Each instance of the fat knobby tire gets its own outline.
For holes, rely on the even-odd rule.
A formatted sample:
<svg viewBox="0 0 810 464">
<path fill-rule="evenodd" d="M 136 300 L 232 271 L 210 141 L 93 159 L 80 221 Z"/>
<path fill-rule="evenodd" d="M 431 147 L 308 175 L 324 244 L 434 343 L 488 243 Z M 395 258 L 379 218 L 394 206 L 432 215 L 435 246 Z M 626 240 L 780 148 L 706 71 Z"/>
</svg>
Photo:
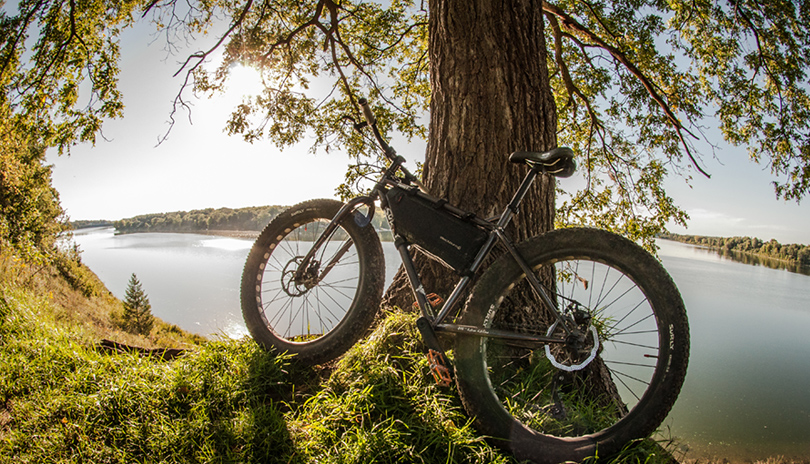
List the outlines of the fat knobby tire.
<svg viewBox="0 0 810 464">
<path fill-rule="evenodd" d="M 359 283 L 355 294 L 340 321 L 327 334 L 304 341 L 291 340 L 272 327 L 260 306 L 262 285 L 270 285 L 263 280 L 265 269 L 273 253 L 279 251 L 276 247 L 286 236 L 299 227 L 319 219 L 329 221 L 336 215 L 343 204 L 335 200 L 319 199 L 304 202 L 294 206 L 281 213 L 267 225 L 253 245 L 243 271 L 241 289 L 241 302 L 244 321 L 254 340 L 267 350 L 274 348 L 279 352 L 293 354 L 296 362 L 312 365 L 326 363 L 340 356 L 367 333 L 377 314 L 383 292 L 385 266 L 380 241 L 374 229 L 370 224 L 362 227 L 356 223 L 351 213 L 339 225 L 351 238 L 356 249 L 359 263 Z"/>
<path fill-rule="evenodd" d="M 634 243 L 617 235 L 594 229 L 577 228 L 556 230 L 528 240 L 518 245 L 519 251 L 533 269 L 543 263 L 571 258 L 580 258 L 609 265 L 627 275 L 646 296 L 657 321 L 659 348 L 658 360 L 645 394 L 631 411 L 607 428 L 581 436 L 558 437 L 531 429 L 512 416 L 501 403 L 489 378 L 481 336 L 461 335 L 456 337 L 455 362 L 456 374 L 461 400 L 480 432 L 491 437 L 495 443 L 512 450 L 519 460 L 548 464 L 570 461 L 580 462 L 593 455 L 607 456 L 618 451 L 632 440 L 649 436 L 664 420 L 677 398 L 686 373 L 689 348 L 688 322 L 681 296 L 669 275 L 655 258 Z M 513 283 L 523 278 L 524 274 L 512 258 L 507 255 L 500 258 L 484 273 L 471 294 L 461 318 L 461 324 L 479 327 L 486 324 L 487 315 Z"/>
</svg>

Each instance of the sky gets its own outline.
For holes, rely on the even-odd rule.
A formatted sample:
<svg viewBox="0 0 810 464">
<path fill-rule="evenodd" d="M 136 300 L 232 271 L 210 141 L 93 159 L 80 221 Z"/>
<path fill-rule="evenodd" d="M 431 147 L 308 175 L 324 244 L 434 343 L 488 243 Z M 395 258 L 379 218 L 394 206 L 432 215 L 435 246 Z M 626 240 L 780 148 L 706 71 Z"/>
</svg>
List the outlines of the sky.
<svg viewBox="0 0 810 464">
<path fill-rule="evenodd" d="M 339 152 L 310 154 L 311 140 L 281 151 L 270 141 L 248 143 L 223 131 L 231 110 L 244 95 L 258 92 L 259 80 L 249 69 L 235 69 L 226 94 L 191 99 L 193 106 L 190 119 L 180 114 L 167 140 L 158 145 L 159 138 L 166 134 L 172 102 L 182 83 L 182 76 L 173 77 L 185 55 L 166 56 L 163 39 L 151 35 L 147 23 L 125 31 L 122 37 L 120 87 L 124 96 L 125 112 L 124 118 L 107 122 L 95 146 L 87 144 L 75 147 L 70 156 L 58 156 L 54 150 L 48 153 L 48 162 L 53 165 L 53 184 L 60 194 L 61 203 L 72 220 L 108 219 L 115 220 L 142 214 L 209 208 L 272 205 L 290 205 L 312 198 L 331 198 L 343 178 L 349 158 Z M 670 226 L 671 232 L 716 236 L 755 236 L 765 240 L 773 238 L 783 243 L 810 244 L 810 202 L 799 203 L 776 200 L 768 167 L 749 162 L 745 149 L 726 147 L 717 152 L 717 159 L 709 155 L 703 158 L 703 166 L 712 176 L 710 180 L 695 174 L 690 186 L 677 177 L 667 182 L 667 191 L 690 216 L 689 227 Z M 424 143 L 394 146 L 409 162 L 405 165 L 412 169 L 424 156 Z M 185 53 L 196 52 L 200 44 L 194 44 Z M 568 180 L 561 180 L 564 189 Z"/>
</svg>

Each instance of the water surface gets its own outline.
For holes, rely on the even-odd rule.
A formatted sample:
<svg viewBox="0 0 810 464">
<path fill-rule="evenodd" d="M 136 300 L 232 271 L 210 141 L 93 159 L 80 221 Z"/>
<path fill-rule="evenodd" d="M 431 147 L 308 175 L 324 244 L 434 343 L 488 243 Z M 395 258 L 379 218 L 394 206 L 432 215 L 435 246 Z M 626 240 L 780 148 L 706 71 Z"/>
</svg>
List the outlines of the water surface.
<svg viewBox="0 0 810 464">
<path fill-rule="evenodd" d="M 802 274 L 739 263 L 706 249 L 669 241 L 659 241 L 662 261 L 679 287 L 688 310 L 692 343 L 690 364 L 685 385 L 677 403 L 667 422 L 675 436 L 683 438 L 696 451 L 726 457 L 763 458 L 779 454 L 787 456 L 810 456 L 810 313 L 810 277 Z"/>
</svg>

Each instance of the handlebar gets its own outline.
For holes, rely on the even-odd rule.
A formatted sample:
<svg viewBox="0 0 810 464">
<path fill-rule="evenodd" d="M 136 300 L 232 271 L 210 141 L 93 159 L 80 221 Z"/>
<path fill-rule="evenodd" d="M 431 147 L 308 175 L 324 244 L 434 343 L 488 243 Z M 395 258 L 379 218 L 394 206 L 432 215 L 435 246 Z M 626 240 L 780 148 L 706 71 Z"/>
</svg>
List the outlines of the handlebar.
<svg viewBox="0 0 810 464">
<path fill-rule="evenodd" d="M 366 98 L 361 98 L 357 100 L 361 107 L 365 119 L 368 126 L 370 126 L 377 142 L 382 149 L 386 157 L 392 161 L 396 162 L 399 168 L 402 172 L 407 180 L 414 183 L 417 187 L 426 192 L 426 188 L 419 179 L 402 166 L 403 158 L 397 156 L 396 151 L 384 140 L 377 127 L 377 120 L 370 107 Z"/>
</svg>

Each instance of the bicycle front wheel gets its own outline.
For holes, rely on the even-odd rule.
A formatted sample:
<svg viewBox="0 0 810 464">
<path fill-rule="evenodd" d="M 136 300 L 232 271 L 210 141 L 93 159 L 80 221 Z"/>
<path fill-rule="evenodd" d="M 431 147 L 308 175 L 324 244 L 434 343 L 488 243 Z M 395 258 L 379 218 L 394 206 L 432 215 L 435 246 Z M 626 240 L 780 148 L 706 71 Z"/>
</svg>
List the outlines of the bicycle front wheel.
<svg viewBox="0 0 810 464">
<path fill-rule="evenodd" d="M 274 218 L 262 232 L 251 249 L 242 275 L 241 300 L 244 320 L 254 340 L 267 349 L 273 347 L 280 351 L 295 354 L 297 361 L 310 364 L 322 364 L 340 356 L 367 332 L 375 317 L 381 300 L 384 281 L 384 260 L 379 239 L 372 225 L 359 226 L 349 214 L 324 244 L 316 250 L 311 260 L 301 268 L 305 257 L 342 206 L 338 201 L 322 199 L 308 201 L 292 207 Z"/>
<path fill-rule="evenodd" d="M 457 336 L 455 350 L 457 379 L 462 402 L 481 431 L 512 450 L 518 459 L 541 463 L 553 463 L 615 453 L 632 440 L 650 435 L 662 423 L 675 401 L 685 378 L 689 347 L 688 321 L 680 294 L 668 274 L 654 257 L 627 239 L 596 229 L 562 229 L 535 237 L 517 246 L 564 320 L 556 320 L 545 302 L 529 287 L 524 273 L 511 256 L 502 256 L 480 278 L 461 317 L 460 324 L 561 341 L 544 344 L 495 336 Z"/>
</svg>

